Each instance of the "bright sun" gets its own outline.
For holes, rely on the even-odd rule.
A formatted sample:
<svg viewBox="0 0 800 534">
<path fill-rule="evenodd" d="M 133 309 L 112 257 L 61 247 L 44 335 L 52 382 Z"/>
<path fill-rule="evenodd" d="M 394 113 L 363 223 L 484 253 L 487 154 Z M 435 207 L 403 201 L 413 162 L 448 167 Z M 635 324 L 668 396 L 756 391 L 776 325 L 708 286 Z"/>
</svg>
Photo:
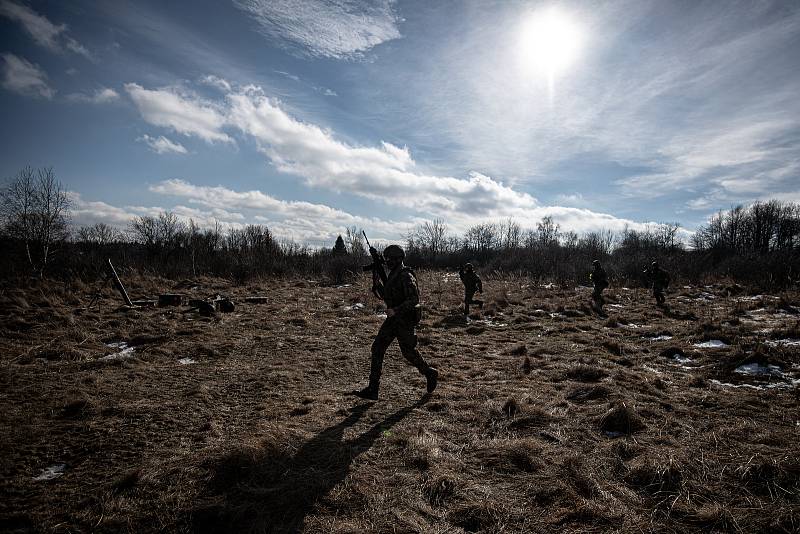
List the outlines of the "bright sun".
<svg viewBox="0 0 800 534">
<path fill-rule="evenodd" d="M 532 14 L 528 20 L 523 24 L 520 47 L 521 57 L 525 70 L 537 74 L 546 76 L 552 88 L 554 78 L 565 71 L 575 60 L 581 47 L 583 39 L 579 27 L 567 16 L 555 8 L 550 8 Z"/>
</svg>

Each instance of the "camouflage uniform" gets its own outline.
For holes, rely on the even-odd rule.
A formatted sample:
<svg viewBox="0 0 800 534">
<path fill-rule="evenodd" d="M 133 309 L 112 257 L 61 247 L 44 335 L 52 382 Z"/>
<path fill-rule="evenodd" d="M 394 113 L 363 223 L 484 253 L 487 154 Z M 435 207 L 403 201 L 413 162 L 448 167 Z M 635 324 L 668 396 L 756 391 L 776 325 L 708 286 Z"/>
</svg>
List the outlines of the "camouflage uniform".
<svg viewBox="0 0 800 534">
<path fill-rule="evenodd" d="M 369 388 L 377 394 L 385 352 L 393 340 L 397 339 L 402 354 L 408 362 L 426 377 L 431 373 L 432 369 L 424 360 L 417 349 L 417 337 L 415 333 L 415 327 L 419 323 L 421 312 L 419 304 L 419 294 L 415 276 L 411 269 L 401 264 L 389 273 L 384 289 L 384 300 L 387 307 L 394 310 L 395 314 L 384 321 L 377 334 L 371 348 L 371 366 L 369 384 Z"/>
<path fill-rule="evenodd" d="M 594 289 L 592 294 L 592 298 L 598 308 L 601 310 L 605 302 L 602 293 L 609 286 L 607 275 L 605 271 L 602 267 L 598 260 L 593 263 L 593 270 L 590 276 L 594 286 Z"/>
<path fill-rule="evenodd" d="M 473 299 L 474 295 L 477 291 L 482 293 L 482 281 L 474 271 L 471 265 L 467 263 L 466 267 L 461 267 L 459 270 L 459 275 L 465 289 L 464 306 L 464 314 L 469 315 L 469 308 L 470 304 L 478 305 L 481 309 L 483 306 L 483 301 Z"/>
<path fill-rule="evenodd" d="M 666 299 L 664 293 L 671 279 L 669 273 L 658 266 L 657 262 L 653 262 L 651 265 L 644 273 L 652 285 L 653 295 L 656 299 L 658 305 L 663 305 Z"/>
</svg>

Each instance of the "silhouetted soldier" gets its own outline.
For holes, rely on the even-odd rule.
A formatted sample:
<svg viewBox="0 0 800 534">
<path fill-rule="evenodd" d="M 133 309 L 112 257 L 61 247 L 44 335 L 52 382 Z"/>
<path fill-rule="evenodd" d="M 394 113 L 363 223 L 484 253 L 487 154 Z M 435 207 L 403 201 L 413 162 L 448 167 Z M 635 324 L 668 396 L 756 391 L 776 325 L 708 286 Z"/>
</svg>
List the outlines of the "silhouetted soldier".
<svg viewBox="0 0 800 534">
<path fill-rule="evenodd" d="M 476 291 L 482 293 L 482 282 L 478 275 L 474 271 L 473 267 L 469 262 L 467 264 L 459 268 L 459 275 L 461 280 L 464 285 L 465 292 L 464 303 L 464 314 L 469 315 L 469 307 L 471 303 L 479 306 L 482 310 L 483 305 L 483 301 L 479 300 L 474 300 L 473 298 Z"/>
<path fill-rule="evenodd" d="M 387 309 L 387 317 L 379 329 L 371 348 L 371 366 L 368 387 L 354 393 L 360 397 L 377 401 L 384 354 L 391 343 L 396 337 L 403 357 L 427 378 L 427 393 L 432 393 L 437 385 L 438 371 L 426 363 L 416 348 L 417 340 L 415 329 L 421 318 L 421 308 L 419 304 L 419 294 L 415 276 L 412 270 L 403 264 L 404 252 L 398 245 L 389 245 L 383 252 L 386 264 L 390 271 L 383 289 L 383 296 Z"/>
<path fill-rule="evenodd" d="M 649 284 L 652 284 L 653 295 L 656 300 L 658 305 L 663 305 L 666 299 L 664 293 L 670 282 L 670 276 L 668 272 L 660 268 L 657 262 L 653 261 L 649 268 L 642 273 L 647 276 Z"/>
<path fill-rule="evenodd" d="M 593 302 L 598 311 L 602 312 L 602 309 L 605 302 L 602 293 L 609 286 L 607 275 L 599 260 L 593 260 L 593 269 L 590 275 L 594 288 L 592 295 Z"/>
</svg>

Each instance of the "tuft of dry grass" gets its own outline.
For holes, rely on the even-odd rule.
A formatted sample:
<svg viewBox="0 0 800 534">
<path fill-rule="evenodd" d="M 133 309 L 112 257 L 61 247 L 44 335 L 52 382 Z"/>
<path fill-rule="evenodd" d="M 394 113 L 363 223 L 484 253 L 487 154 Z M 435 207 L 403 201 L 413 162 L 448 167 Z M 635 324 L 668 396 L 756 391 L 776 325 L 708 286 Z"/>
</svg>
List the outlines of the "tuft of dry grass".
<svg viewBox="0 0 800 534">
<path fill-rule="evenodd" d="M 631 408 L 624 403 L 619 403 L 604 414 L 597 422 L 601 431 L 612 433 L 629 434 L 639 431 L 646 427 L 640 416 Z"/>
<path fill-rule="evenodd" d="M 679 492 L 684 482 L 684 477 L 681 468 L 671 459 L 665 462 L 652 458 L 640 456 L 636 460 L 636 464 L 631 466 L 624 480 L 631 486 L 656 496 L 662 494 L 674 494 Z"/>
<path fill-rule="evenodd" d="M 584 364 L 579 364 L 567 370 L 565 374 L 567 378 L 583 382 L 596 382 L 609 375 L 606 372 L 598 367 Z"/>
</svg>

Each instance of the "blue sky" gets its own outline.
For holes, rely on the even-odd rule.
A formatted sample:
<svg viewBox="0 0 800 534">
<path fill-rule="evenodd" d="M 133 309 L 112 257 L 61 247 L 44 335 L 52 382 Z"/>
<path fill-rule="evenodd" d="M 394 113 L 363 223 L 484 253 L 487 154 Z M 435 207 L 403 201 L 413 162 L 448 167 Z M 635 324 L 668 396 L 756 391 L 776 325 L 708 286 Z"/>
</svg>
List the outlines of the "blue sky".
<svg viewBox="0 0 800 534">
<path fill-rule="evenodd" d="M 717 210 L 766 198 L 800 202 L 800 3 L 759 1 L 462 2 L 319 0 L 246 0 L 187 2 L 104 1 L 40 2 L 0 0 L 0 177 L 11 178 L 24 166 L 52 166 L 74 197 L 74 224 L 108 223 L 123 227 L 131 217 L 169 210 L 204 225 L 266 224 L 279 236 L 313 244 L 328 243 L 349 226 L 363 227 L 381 240 L 399 240 L 418 222 L 442 217 L 456 234 L 477 222 L 513 219 L 527 228 L 549 214 L 566 230 L 642 228 L 648 223 L 677 221 L 691 231 Z"/>
</svg>

